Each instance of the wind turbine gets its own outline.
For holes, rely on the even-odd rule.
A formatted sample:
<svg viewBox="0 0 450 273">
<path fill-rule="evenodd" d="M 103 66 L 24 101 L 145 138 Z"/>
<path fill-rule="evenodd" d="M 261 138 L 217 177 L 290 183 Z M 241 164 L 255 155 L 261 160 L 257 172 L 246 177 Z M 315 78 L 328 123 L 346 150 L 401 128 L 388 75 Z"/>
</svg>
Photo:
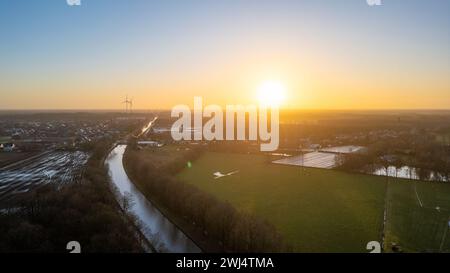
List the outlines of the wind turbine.
<svg viewBox="0 0 450 273">
<path fill-rule="evenodd" d="M 133 99 L 133 98 L 129 100 L 129 106 L 130 104 L 129 109 L 130 113 L 132 113 Z"/>
<path fill-rule="evenodd" d="M 125 101 L 121 102 L 124 103 L 125 103 L 125 112 L 128 113 L 128 108 L 129 110 L 128 106 L 130 103 L 130 108 L 131 110 L 132 102 L 131 100 L 128 100 L 128 95 L 126 95 L 126 97 Z"/>
</svg>

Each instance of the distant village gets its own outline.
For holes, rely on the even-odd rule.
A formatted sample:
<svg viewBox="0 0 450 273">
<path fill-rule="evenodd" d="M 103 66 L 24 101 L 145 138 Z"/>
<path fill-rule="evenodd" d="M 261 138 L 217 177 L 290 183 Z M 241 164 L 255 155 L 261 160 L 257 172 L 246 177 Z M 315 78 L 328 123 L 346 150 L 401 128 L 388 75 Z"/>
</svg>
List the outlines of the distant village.
<svg viewBox="0 0 450 273">
<path fill-rule="evenodd" d="M 445 123 L 435 117 L 431 120 L 411 126 L 411 121 L 393 117 L 387 121 L 370 122 L 370 126 L 362 119 L 330 121 L 318 119 L 312 121 L 299 123 L 283 122 L 280 126 L 280 142 L 278 150 L 267 154 L 272 156 L 271 163 L 330 169 L 335 168 L 381 175 L 397 176 L 413 179 L 419 179 L 448 180 L 448 174 L 438 175 L 436 173 L 448 172 L 450 161 L 450 135 Z M 94 114 L 79 113 L 67 114 L 20 115 L 0 118 L 0 166 L 12 161 L 22 159 L 42 152 L 54 150 L 73 150 L 84 149 L 97 140 L 106 139 L 115 141 L 124 137 L 131 128 L 137 128 L 157 114 L 132 113 L 129 105 L 124 113 Z M 258 141 L 174 141 L 171 135 L 171 127 L 173 120 L 166 111 L 158 114 L 159 118 L 149 130 L 135 139 L 138 148 L 159 147 L 169 144 L 198 145 L 210 150 L 244 153 L 261 153 Z M 127 105 L 132 102 L 126 98 Z"/>
<path fill-rule="evenodd" d="M 9 163 L 20 160 L 45 152 L 57 150 L 81 150 L 86 149 L 98 140 L 104 139 L 109 140 L 114 140 L 119 138 L 128 132 L 130 128 L 138 127 L 146 118 L 142 115 L 123 115 L 123 113 L 113 114 L 79 114 L 75 113 L 70 115 L 66 114 L 21 115 L 7 116 L 0 116 L 0 167 Z"/>
</svg>

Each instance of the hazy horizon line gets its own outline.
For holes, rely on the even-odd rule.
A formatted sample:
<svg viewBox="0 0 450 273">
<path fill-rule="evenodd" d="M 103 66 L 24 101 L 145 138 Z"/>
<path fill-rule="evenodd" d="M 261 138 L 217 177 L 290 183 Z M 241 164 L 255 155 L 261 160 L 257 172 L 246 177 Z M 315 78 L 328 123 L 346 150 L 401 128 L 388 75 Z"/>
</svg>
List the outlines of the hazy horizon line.
<svg viewBox="0 0 450 273">
<path fill-rule="evenodd" d="M 450 108 L 280 108 L 279 111 L 450 111 Z M 47 111 L 52 112 L 71 112 L 69 111 L 86 112 L 92 111 L 101 112 L 125 112 L 125 110 L 120 108 L 38 108 L 30 109 L 12 108 L 10 109 L 0 109 L 0 112 L 20 112 L 18 111 L 27 112 L 43 112 Z M 133 109 L 133 113 L 155 111 L 171 111 L 171 108 L 142 108 L 138 109 Z"/>
</svg>

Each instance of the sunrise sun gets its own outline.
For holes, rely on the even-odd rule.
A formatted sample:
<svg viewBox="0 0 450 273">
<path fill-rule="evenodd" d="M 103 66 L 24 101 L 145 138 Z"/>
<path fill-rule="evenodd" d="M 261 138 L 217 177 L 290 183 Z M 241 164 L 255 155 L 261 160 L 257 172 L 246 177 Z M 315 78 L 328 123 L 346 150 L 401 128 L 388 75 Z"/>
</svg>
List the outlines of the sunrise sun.
<svg viewBox="0 0 450 273">
<path fill-rule="evenodd" d="M 278 81 L 266 81 L 262 83 L 261 83 L 257 90 L 257 94 L 260 106 L 271 107 L 279 107 L 283 102 L 285 100 L 286 90 L 285 86 L 280 82 Z"/>
</svg>

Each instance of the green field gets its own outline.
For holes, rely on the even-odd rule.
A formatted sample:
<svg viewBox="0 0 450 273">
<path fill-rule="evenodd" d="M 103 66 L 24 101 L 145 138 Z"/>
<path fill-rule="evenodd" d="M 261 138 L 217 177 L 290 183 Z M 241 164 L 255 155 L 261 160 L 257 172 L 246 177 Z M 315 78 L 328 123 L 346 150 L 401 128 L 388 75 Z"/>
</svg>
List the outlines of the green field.
<svg viewBox="0 0 450 273">
<path fill-rule="evenodd" d="M 252 212 L 268 220 L 274 224 L 296 251 L 321 252 L 334 252 L 347 251 L 358 252 L 365 251 L 367 241 L 380 240 L 383 218 L 384 204 L 385 180 L 379 177 L 350 174 L 330 170 L 312 169 L 302 172 L 300 168 L 267 163 L 265 156 L 213 153 L 206 153 L 203 157 L 193 163 L 191 168 L 186 169 L 179 175 L 184 181 L 194 184 L 224 200 L 227 200 L 238 208 Z M 217 171 L 224 173 L 239 170 L 237 174 L 215 180 L 212 174 Z"/>
<path fill-rule="evenodd" d="M 392 179 L 389 183 L 388 200 L 386 239 L 386 244 L 389 248 L 392 242 L 400 244 L 404 251 L 430 251 L 435 252 L 439 251 L 442 244 L 442 251 L 450 252 L 450 234 L 444 238 L 445 229 L 449 233 L 448 221 L 450 221 L 450 185 L 442 183 L 434 183 L 417 181 L 397 180 Z"/>
<path fill-rule="evenodd" d="M 449 134 L 441 133 L 443 134 L 438 134 L 436 137 L 436 141 L 437 141 L 444 144 L 449 144 L 450 142 L 450 134 Z"/>
<path fill-rule="evenodd" d="M 208 152 L 178 175 L 183 181 L 193 184 L 223 200 L 227 200 L 239 209 L 254 213 L 274 224 L 286 240 L 299 252 L 367 252 L 366 245 L 368 241 L 381 241 L 382 235 L 386 192 L 388 198 L 386 203 L 388 208 L 386 230 L 386 247 L 389 248 L 392 242 L 399 244 L 407 251 L 417 251 L 429 249 L 438 249 L 446 227 L 450 204 L 450 185 L 402 180 L 398 179 L 381 177 L 348 173 L 333 170 L 315 169 L 304 169 L 297 167 L 270 164 L 265 156 Z M 214 179 L 213 173 L 217 171 L 224 173 L 236 171 L 240 172 L 230 176 Z M 416 200 L 420 196 L 423 208 Z M 450 238 L 443 244 L 448 248 Z M 435 209 L 436 205 L 442 208 L 440 212 Z M 417 183 L 417 195 L 414 188 Z M 389 190 L 385 187 L 389 182 Z"/>
</svg>

